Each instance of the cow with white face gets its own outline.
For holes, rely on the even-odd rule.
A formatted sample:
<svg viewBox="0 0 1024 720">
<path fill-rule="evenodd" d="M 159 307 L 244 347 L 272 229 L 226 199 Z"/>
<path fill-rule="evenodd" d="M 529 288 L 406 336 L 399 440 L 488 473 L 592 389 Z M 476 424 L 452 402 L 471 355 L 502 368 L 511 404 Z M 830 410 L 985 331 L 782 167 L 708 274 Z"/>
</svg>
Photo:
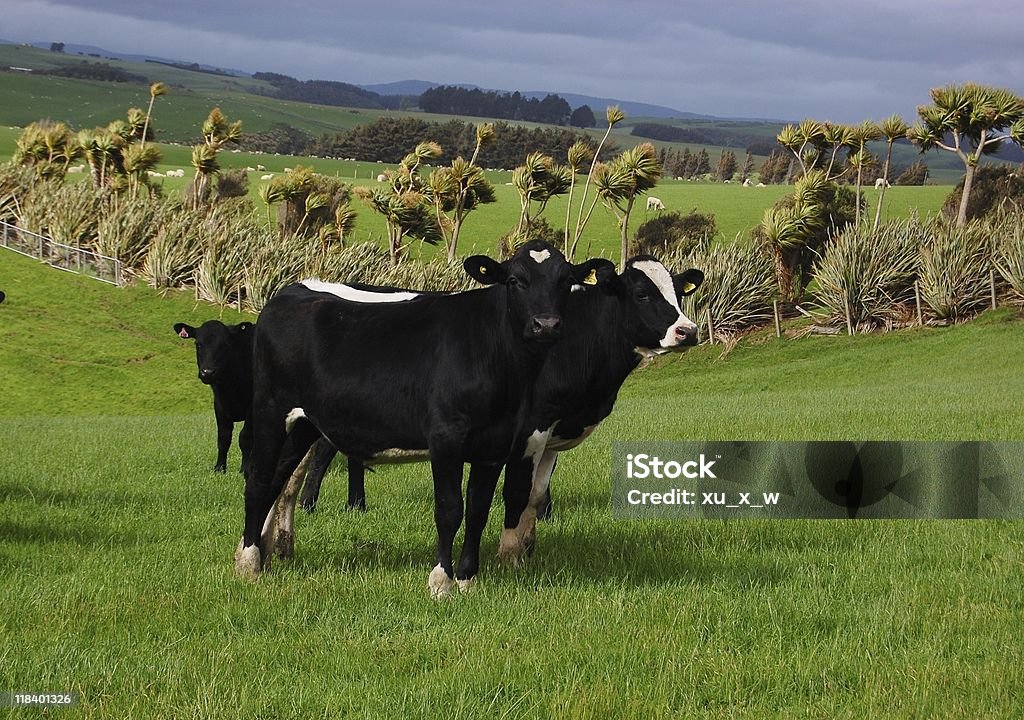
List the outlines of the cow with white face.
<svg viewBox="0 0 1024 720">
<path fill-rule="evenodd" d="M 517 563 L 534 542 L 536 517 L 545 515 L 550 507 L 549 483 L 558 453 L 580 445 L 611 412 L 621 385 L 645 356 L 680 350 L 698 343 L 698 327 L 682 312 L 679 299 L 696 291 L 705 276 L 696 268 L 674 275 L 653 256 L 638 256 L 628 261 L 623 273 L 596 273 L 595 287 L 586 286 L 585 292 L 574 294 L 563 312 L 566 330 L 561 342 L 549 353 L 534 389 L 528 433 L 521 436 L 506 467 L 504 488 L 505 520 L 499 547 L 499 557 Z"/>
</svg>

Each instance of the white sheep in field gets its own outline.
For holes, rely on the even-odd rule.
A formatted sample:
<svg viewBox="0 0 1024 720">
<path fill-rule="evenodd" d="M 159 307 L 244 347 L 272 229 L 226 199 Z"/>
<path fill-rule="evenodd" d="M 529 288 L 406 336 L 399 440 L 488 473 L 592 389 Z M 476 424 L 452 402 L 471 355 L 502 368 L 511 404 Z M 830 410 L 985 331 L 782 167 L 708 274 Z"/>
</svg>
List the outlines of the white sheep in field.
<svg viewBox="0 0 1024 720">
<path fill-rule="evenodd" d="M 652 196 L 647 198 L 646 210 L 665 210 L 665 206 L 663 202 L 659 198 Z"/>
<path fill-rule="evenodd" d="M 752 182 L 750 178 L 748 178 L 743 181 L 743 187 L 752 187 L 754 183 Z"/>
<path fill-rule="evenodd" d="M 293 169 L 289 167 L 285 167 L 284 170 L 285 173 L 290 173 L 294 170 Z"/>
<path fill-rule="evenodd" d="M 147 175 L 151 177 L 164 177 L 166 176 L 162 173 L 149 170 L 151 171 L 147 171 Z"/>
<path fill-rule="evenodd" d="M 884 187 L 887 188 L 891 186 L 889 182 L 884 178 L 877 178 L 875 182 L 875 189 L 879 189 Z"/>
<path fill-rule="evenodd" d="M 387 175 L 383 173 L 377 175 L 377 182 L 386 182 L 387 180 Z"/>
<path fill-rule="evenodd" d="M 67 169 L 68 174 L 79 174 L 84 172 L 85 168 L 85 164 L 79 164 L 81 165 L 72 166 Z"/>
<path fill-rule="evenodd" d="M 165 173 L 167 177 L 184 177 L 184 170 L 179 168 L 175 170 L 169 170 Z"/>
<path fill-rule="evenodd" d="M 766 186 L 763 182 L 759 182 L 756 186 L 757 187 L 766 187 Z"/>
<path fill-rule="evenodd" d="M 273 177 L 273 173 L 268 173 L 263 175 L 262 175 L 260 179 L 264 181 L 269 180 Z"/>
<path fill-rule="evenodd" d="M 265 166 L 261 164 L 257 164 L 256 169 L 258 171 L 263 172 L 267 171 Z"/>
</svg>

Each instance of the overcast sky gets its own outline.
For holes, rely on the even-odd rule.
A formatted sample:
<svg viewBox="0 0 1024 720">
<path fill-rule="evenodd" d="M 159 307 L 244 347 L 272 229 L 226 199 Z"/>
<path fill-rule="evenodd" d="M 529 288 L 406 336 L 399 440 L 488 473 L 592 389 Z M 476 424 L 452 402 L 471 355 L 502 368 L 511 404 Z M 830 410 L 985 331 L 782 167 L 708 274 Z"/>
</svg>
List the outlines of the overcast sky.
<svg viewBox="0 0 1024 720">
<path fill-rule="evenodd" d="M 860 0 L 854 4 L 823 0 L 740 1 L 717 0 L 567 0 L 405 0 L 313 1 L 76 0 L 70 1 L 0 0 L 0 37 L 11 40 L 89 44 L 116 51 L 150 54 L 249 71 L 273 71 L 300 77 L 368 84 L 414 79 L 446 83 L 470 83 L 489 88 L 577 93 L 659 104 L 686 111 L 724 116 L 847 121 L 882 118 L 896 111 L 911 120 L 933 86 L 972 81 L 1002 86 L 1024 94 L 1024 13 L 1018 0 Z"/>
</svg>

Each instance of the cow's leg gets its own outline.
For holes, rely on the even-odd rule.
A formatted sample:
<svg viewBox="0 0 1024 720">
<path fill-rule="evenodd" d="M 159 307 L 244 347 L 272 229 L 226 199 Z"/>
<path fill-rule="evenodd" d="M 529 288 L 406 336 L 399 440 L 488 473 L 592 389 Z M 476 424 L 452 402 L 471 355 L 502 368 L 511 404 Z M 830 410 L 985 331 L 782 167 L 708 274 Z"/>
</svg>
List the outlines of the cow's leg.
<svg viewBox="0 0 1024 720">
<path fill-rule="evenodd" d="M 365 478 L 365 473 L 366 467 L 361 460 L 351 457 L 347 457 L 348 479 L 348 508 L 366 511 Z"/>
<path fill-rule="evenodd" d="M 233 422 L 228 414 L 215 404 L 215 413 L 217 425 L 217 458 L 214 471 L 224 473 L 226 472 L 226 466 L 228 451 L 231 443 L 233 432 Z"/>
<path fill-rule="evenodd" d="M 557 454 L 548 479 L 547 488 L 539 502 L 537 512 L 537 518 L 539 521 L 544 520 L 550 520 L 553 512 L 553 504 L 550 486 L 550 479 L 557 466 Z"/>
<path fill-rule="evenodd" d="M 436 564 L 428 577 L 428 587 L 435 600 L 450 594 L 454 576 L 452 556 L 454 539 L 463 520 L 462 477 L 463 463 L 459 454 L 452 452 L 445 453 L 431 448 L 431 465 L 434 485 L 435 505 L 435 521 L 438 539 L 437 544 Z"/>
<path fill-rule="evenodd" d="M 250 423 L 247 419 L 243 424 L 238 436 L 238 444 L 241 455 L 240 471 L 244 472 L 247 457 L 251 449 L 252 441 L 252 432 Z"/>
<path fill-rule="evenodd" d="M 479 569 L 480 548 L 481 538 L 487 523 L 498 478 L 502 465 L 472 464 L 469 476 L 466 499 L 466 519 L 464 540 L 456 577 L 460 590 L 466 591 L 471 588 Z"/>
<path fill-rule="evenodd" d="M 527 504 L 513 527 L 510 527 L 509 517 L 510 509 L 506 508 L 506 525 L 501 535 L 498 554 L 501 559 L 516 564 L 534 547 L 535 539 L 536 520 L 548 489 L 558 452 L 551 450 L 544 450 L 534 456 L 532 462 L 531 483 Z"/>
<path fill-rule="evenodd" d="M 286 435 L 284 417 L 274 413 L 264 413 L 264 419 L 254 422 L 252 455 L 246 469 L 245 506 L 245 521 L 242 540 L 236 555 L 236 574 L 255 576 L 269 563 L 271 548 L 269 541 L 261 547 L 261 542 L 270 538 L 264 538 L 264 528 L 268 521 L 268 516 L 285 483 L 319 433 L 310 423 L 301 420 L 295 423 L 290 435 Z M 287 452 L 283 452 L 286 439 L 290 441 Z"/>
<path fill-rule="evenodd" d="M 314 455 L 305 479 L 300 502 L 307 513 L 313 512 L 317 503 L 323 478 L 337 453 L 336 448 L 325 438 L 321 438 L 316 442 Z"/>
<path fill-rule="evenodd" d="M 261 546 L 271 546 L 275 555 L 283 559 L 291 558 L 294 554 L 294 512 L 299 493 L 317 451 L 317 444 L 315 443 L 306 452 L 302 459 L 292 472 L 270 513 L 264 527 Z"/>
</svg>

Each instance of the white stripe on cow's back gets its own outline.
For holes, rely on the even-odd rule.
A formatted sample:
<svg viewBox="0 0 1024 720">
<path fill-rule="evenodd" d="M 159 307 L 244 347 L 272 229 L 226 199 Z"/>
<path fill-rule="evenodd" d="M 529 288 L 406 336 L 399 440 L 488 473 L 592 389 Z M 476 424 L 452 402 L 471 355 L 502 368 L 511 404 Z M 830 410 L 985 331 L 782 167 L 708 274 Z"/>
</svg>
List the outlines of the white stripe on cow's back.
<svg viewBox="0 0 1024 720">
<path fill-rule="evenodd" d="M 634 263 L 633 267 L 639 270 L 649 277 L 662 294 L 665 300 L 674 308 L 678 311 L 680 308 L 675 292 L 673 281 L 671 275 L 662 263 L 651 260 L 642 260 Z"/>
<path fill-rule="evenodd" d="M 420 297 L 419 293 L 404 291 L 384 291 L 378 292 L 359 289 L 340 283 L 330 283 L 313 279 L 306 279 L 300 283 L 312 291 L 329 293 L 349 301 L 363 303 L 390 303 L 407 301 Z"/>
</svg>

